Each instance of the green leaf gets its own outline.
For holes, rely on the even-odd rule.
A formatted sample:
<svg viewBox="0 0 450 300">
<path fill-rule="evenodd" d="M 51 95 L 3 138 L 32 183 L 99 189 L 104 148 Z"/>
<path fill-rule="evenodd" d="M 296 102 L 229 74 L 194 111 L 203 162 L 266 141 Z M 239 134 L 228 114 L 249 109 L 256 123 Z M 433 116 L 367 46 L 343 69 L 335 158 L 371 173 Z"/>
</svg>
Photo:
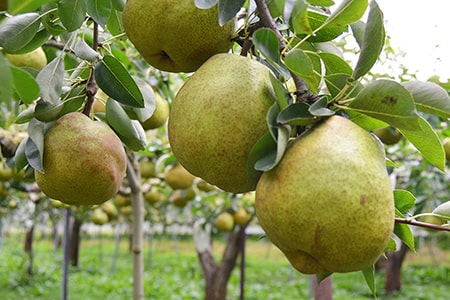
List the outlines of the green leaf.
<svg viewBox="0 0 450 300">
<path fill-rule="evenodd" d="M 376 296 L 376 290 L 375 273 L 375 269 L 374 265 L 371 266 L 363 270 L 362 271 L 363 275 L 368 286 L 372 293 L 372 295 Z"/>
<path fill-rule="evenodd" d="M 338 56 L 334 54 L 325 52 L 319 53 L 319 55 L 323 62 L 326 69 L 326 74 L 335 74 L 337 73 L 342 74 L 346 74 L 351 75 L 353 71 L 351 67 L 345 60 Z"/>
<path fill-rule="evenodd" d="M 377 1 L 371 1 L 367 24 L 365 27 L 364 36 L 361 47 L 361 51 L 355 68 L 353 74 L 353 78 L 357 79 L 368 73 L 377 60 L 382 50 L 384 44 L 385 36 L 385 32 L 383 20 L 383 15 L 376 2 Z"/>
<path fill-rule="evenodd" d="M 366 28 L 366 23 L 364 23 L 364 22 L 360 20 L 351 24 L 350 25 L 351 31 L 352 29 L 353 36 L 355 39 L 360 48 L 362 48 L 363 43 L 364 39 L 364 36 Z"/>
<path fill-rule="evenodd" d="M 12 71 L 13 80 L 16 93 L 17 93 L 22 101 L 26 104 L 31 104 L 34 100 L 38 98 L 40 93 L 40 89 L 38 84 L 33 76 L 28 72 L 16 67 L 11 66 L 10 70 Z"/>
<path fill-rule="evenodd" d="M 219 18 L 219 25 L 222 26 L 226 23 L 234 18 L 244 4 L 245 0 L 219 0 L 218 8 Z"/>
<path fill-rule="evenodd" d="M 450 118 L 450 99 L 449 95 L 446 90 L 436 83 L 419 81 L 412 81 L 406 82 L 402 84 L 409 90 L 412 95 L 418 110 L 445 118 Z"/>
<path fill-rule="evenodd" d="M 122 12 L 114 9 L 113 11 L 112 9 L 111 15 L 106 25 L 110 33 L 114 36 L 121 34 L 125 32 L 122 20 Z"/>
<path fill-rule="evenodd" d="M 344 26 L 355 22 L 359 20 L 363 15 L 367 8 L 368 4 L 368 0 L 344 0 L 335 11 L 331 14 L 327 20 L 327 27 L 332 25 L 337 26 Z"/>
<path fill-rule="evenodd" d="M 112 6 L 111 0 L 85 0 L 85 5 L 87 13 L 94 19 L 94 21 L 104 28 L 111 14 Z"/>
<path fill-rule="evenodd" d="M 266 116 L 266 119 L 270 134 L 271 134 L 274 140 L 278 139 L 277 138 L 278 127 L 279 125 L 277 121 L 277 117 L 280 111 L 280 109 L 277 103 L 274 103 L 269 109 Z"/>
<path fill-rule="evenodd" d="M 194 0 L 196 6 L 201 9 L 209 9 L 211 8 L 217 4 L 219 0 Z"/>
<path fill-rule="evenodd" d="M 61 112 L 63 108 L 63 103 L 58 101 L 59 102 L 54 104 L 49 102 L 38 100 L 36 104 L 34 111 L 34 115 L 32 116 L 38 120 L 44 122 L 49 122 L 57 120 L 62 114 L 61 113 Z"/>
<path fill-rule="evenodd" d="M 16 150 L 14 157 L 15 166 L 17 169 L 18 170 L 22 170 L 28 163 L 25 152 L 27 140 L 29 139 L 29 137 L 25 137 L 19 144 Z"/>
<path fill-rule="evenodd" d="M 389 126 L 388 124 L 380 120 L 376 119 L 364 114 L 356 112 L 357 111 L 347 111 L 351 120 L 355 123 L 361 127 L 366 130 L 372 130 Z"/>
<path fill-rule="evenodd" d="M 328 101 L 327 97 L 321 97 L 319 100 L 312 103 L 310 107 L 309 106 L 309 111 L 313 116 L 320 117 L 328 117 L 334 115 L 335 113 L 334 111 L 328 108 Z"/>
<path fill-rule="evenodd" d="M 280 112 L 277 117 L 277 122 L 281 124 L 288 124 L 294 126 L 303 126 L 311 124 L 315 122 L 316 118 L 309 110 L 309 105 L 303 102 L 297 102 L 290 105 Z"/>
<path fill-rule="evenodd" d="M 349 106 L 349 108 L 386 122 L 391 125 L 399 129 L 416 130 L 420 130 L 421 129 L 418 116 L 416 112 L 414 101 L 409 91 L 402 85 L 392 80 L 384 79 L 380 79 L 372 82 L 362 89 Z"/>
<path fill-rule="evenodd" d="M 338 26 L 333 24 L 320 28 L 325 22 L 328 18 L 328 15 L 314 11 L 308 11 L 308 20 L 310 25 L 313 30 L 313 34 L 308 37 L 308 42 L 324 42 L 333 40 L 347 30 L 347 26 Z M 305 35 L 299 35 L 302 38 L 307 36 Z"/>
<path fill-rule="evenodd" d="M 30 42 L 34 37 L 39 30 L 40 22 L 40 15 L 36 13 L 27 13 L 14 16 L 1 23 L 0 30 L 0 47 L 2 47 L 9 53 L 14 53 L 22 48 Z"/>
<path fill-rule="evenodd" d="M 426 120 L 420 117 L 418 119 L 421 129 L 420 131 L 403 129 L 397 128 L 405 138 L 409 140 L 421 153 L 423 157 L 436 167 L 443 171 L 445 170 L 445 152 L 443 148 L 442 144 L 437 134 Z"/>
<path fill-rule="evenodd" d="M 155 110 L 155 95 L 152 87 L 145 81 L 137 76 L 132 76 L 138 86 L 143 96 L 144 100 L 144 108 L 137 108 L 135 107 L 131 108 L 136 119 L 141 122 L 145 121 L 151 117 Z M 129 110 L 126 108 L 127 112 Z"/>
<path fill-rule="evenodd" d="M 268 155 L 256 161 L 255 166 L 255 170 L 265 172 L 270 170 L 275 167 L 282 158 L 288 144 L 291 130 L 291 126 L 278 126 L 277 137 L 277 147 L 275 152 L 272 152 Z"/>
<path fill-rule="evenodd" d="M 312 34 L 312 29 L 308 17 L 308 9 L 309 5 L 303 0 L 298 0 L 300 1 L 295 1 L 294 5 L 292 9 L 291 14 L 289 18 L 289 25 L 292 31 L 296 34 Z"/>
<path fill-rule="evenodd" d="M 253 37 L 253 42 L 256 46 L 263 54 L 269 61 L 276 63 L 280 63 L 280 51 L 279 53 L 280 45 L 279 41 L 275 33 L 271 29 L 267 28 L 260 28 L 254 32 Z"/>
<path fill-rule="evenodd" d="M 71 32 L 81 27 L 84 21 L 86 14 L 85 0 L 60 0 L 58 3 L 58 12 L 60 19 L 62 23 L 69 32 Z"/>
<path fill-rule="evenodd" d="M 361 91 L 363 87 L 361 83 L 357 81 L 350 81 L 351 76 L 347 74 L 342 74 L 336 73 L 338 74 L 332 74 L 324 76 L 326 86 L 332 97 L 336 97 L 337 95 L 341 95 L 340 99 L 344 99 L 353 98 Z M 346 88 L 345 93 L 342 93 L 344 88 Z"/>
<path fill-rule="evenodd" d="M 31 52 L 37 48 L 43 45 L 49 39 L 50 35 L 50 33 L 45 29 L 41 29 L 43 30 L 38 31 L 31 41 L 24 46 L 18 50 L 13 53 L 16 54 L 23 54 Z"/>
<path fill-rule="evenodd" d="M 276 156 L 277 144 L 270 133 L 268 132 L 259 139 L 253 146 L 249 154 L 247 161 L 247 172 L 251 180 L 256 184 L 263 172 L 255 170 L 255 166 L 256 162 L 259 161 L 265 157 L 270 156 L 268 157 Z"/>
<path fill-rule="evenodd" d="M 287 54 L 285 58 L 285 64 L 291 72 L 292 72 L 296 75 L 305 81 L 310 89 L 314 91 L 318 84 L 318 78 L 314 71 L 314 66 L 312 61 L 309 55 L 308 55 L 303 51 L 299 49 L 294 49 Z"/>
<path fill-rule="evenodd" d="M 432 213 L 441 215 L 446 217 L 450 217 L 450 201 L 446 201 L 435 208 L 432 212 Z"/>
<path fill-rule="evenodd" d="M 415 253 L 414 238 L 413 234 L 410 228 L 407 224 L 398 223 L 396 222 L 394 226 L 394 234 L 403 242 Z"/>
<path fill-rule="evenodd" d="M 13 97 L 13 89 L 14 85 L 13 80 L 13 76 L 11 71 L 9 62 L 5 56 L 0 51 L 0 70 L 2 70 L 0 73 L 0 103 L 4 102 L 5 103 L 9 103 L 12 101 Z"/>
<path fill-rule="evenodd" d="M 270 77 L 271 81 L 275 94 L 280 111 L 281 110 L 288 106 L 289 102 L 288 93 L 283 86 L 279 80 L 274 77 L 271 72 Z"/>
<path fill-rule="evenodd" d="M 113 56 L 106 55 L 100 62 L 96 64 L 95 71 L 95 78 L 98 85 L 105 93 L 115 100 L 121 103 L 129 106 L 142 108 L 144 105 L 144 99 L 136 83 L 121 62 Z"/>
<path fill-rule="evenodd" d="M 122 12 L 124 8 L 126 0 L 112 0 L 112 6 L 118 11 Z"/>
<path fill-rule="evenodd" d="M 40 95 L 44 101 L 54 104 L 58 103 L 62 90 L 64 75 L 64 62 L 62 57 L 58 56 L 43 68 L 39 73 L 36 78 L 37 83 L 39 84 L 40 90 Z"/>
<path fill-rule="evenodd" d="M 267 3 L 271 16 L 274 18 L 281 16 L 284 14 L 285 0 L 272 0 Z"/>
<path fill-rule="evenodd" d="M 413 207 L 416 201 L 414 195 L 410 192 L 406 190 L 400 190 L 396 189 L 398 190 L 394 190 L 394 194 L 395 208 L 399 210 L 402 214 L 405 214 L 410 211 Z"/>
<path fill-rule="evenodd" d="M 44 4 L 54 3 L 58 1 L 56 0 L 8 0 L 8 12 L 12 14 L 13 15 L 17 15 L 21 13 L 27 12 L 34 11 L 41 7 Z"/>
<path fill-rule="evenodd" d="M 106 121 L 112 128 L 116 133 L 124 144 L 129 148 L 134 151 L 139 151 L 144 149 L 146 144 L 146 139 L 145 132 L 142 126 L 139 122 L 135 120 L 131 120 L 128 116 L 125 111 L 118 102 L 113 99 L 109 99 L 106 103 Z"/>
<path fill-rule="evenodd" d="M 79 39 L 77 43 L 75 45 L 73 49 L 74 52 L 76 56 L 82 59 L 92 62 L 96 61 L 99 56 L 99 53 L 91 48 L 84 40 L 85 39 Z"/>
<path fill-rule="evenodd" d="M 28 125 L 28 133 L 29 139 L 27 140 L 25 152 L 27 159 L 28 163 L 36 170 L 44 174 L 43 164 L 44 146 L 44 142 L 45 124 L 33 118 Z"/>
</svg>

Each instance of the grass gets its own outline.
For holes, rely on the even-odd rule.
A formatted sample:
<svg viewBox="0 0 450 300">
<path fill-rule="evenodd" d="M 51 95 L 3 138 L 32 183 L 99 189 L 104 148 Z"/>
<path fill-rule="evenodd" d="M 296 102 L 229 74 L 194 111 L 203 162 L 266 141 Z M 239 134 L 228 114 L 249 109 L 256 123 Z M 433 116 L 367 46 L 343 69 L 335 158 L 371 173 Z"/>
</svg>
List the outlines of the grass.
<svg viewBox="0 0 450 300">
<path fill-rule="evenodd" d="M 113 300 L 132 299 L 132 257 L 128 250 L 128 240 L 122 239 L 114 273 L 112 271 L 114 247 L 114 239 L 84 236 L 81 244 L 80 268 L 70 268 L 68 298 L 76 300 L 86 300 L 103 299 Z M 37 236 L 34 245 L 34 273 L 31 277 L 26 274 L 28 259 L 22 249 L 23 236 L 6 236 L 0 251 L 0 298 L 5 300 L 22 299 L 20 300 L 61 299 L 61 248 L 53 254 L 53 245 L 51 240 Z M 151 253 L 147 239 L 145 254 L 145 299 L 183 300 L 188 299 L 202 299 L 204 284 L 201 271 L 191 238 L 180 237 L 175 241 L 168 237 L 155 237 Z M 253 300 L 266 299 L 308 299 L 309 291 L 309 277 L 292 270 L 282 254 L 268 242 L 248 239 L 246 251 L 246 299 Z M 407 299 L 411 300 L 448 299 L 448 286 L 450 275 L 450 254 L 434 248 L 432 253 L 427 247 L 422 247 L 418 254 L 408 254 L 403 273 L 403 288 L 401 292 L 390 298 L 379 296 L 378 299 Z M 361 273 L 333 274 L 333 295 L 335 300 L 363 300 L 372 299 Z M 229 284 L 229 299 L 239 299 L 239 271 L 236 267 Z M 214 245 L 218 258 L 224 246 L 221 238 L 217 238 Z M 380 296 L 382 293 L 384 277 L 382 273 L 376 276 Z"/>
</svg>

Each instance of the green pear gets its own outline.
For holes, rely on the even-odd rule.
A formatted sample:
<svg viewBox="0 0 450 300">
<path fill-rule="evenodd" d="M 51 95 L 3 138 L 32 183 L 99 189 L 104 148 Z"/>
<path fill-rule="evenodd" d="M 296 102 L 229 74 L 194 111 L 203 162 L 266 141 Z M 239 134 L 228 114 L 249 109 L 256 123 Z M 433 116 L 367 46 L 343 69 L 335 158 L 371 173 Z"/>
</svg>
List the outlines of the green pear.
<svg viewBox="0 0 450 300">
<path fill-rule="evenodd" d="M 192 77 L 188 79 L 178 93 L 173 101 L 168 123 L 169 141 L 173 152 L 177 159 L 188 171 L 227 192 L 238 193 L 248 192 L 255 189 L 255 184 L 249 177 L 246 166 L 249 154 L 253 146 L 261 136 L 268 132 L 266 117 L 268 110 L 276 100 L 270 78 L 270 70 L 260 63 L 247 57 L 231 54 L 217 54 L 208 60 Z"/>
<path fill-rule="evenodd" d="M 308 274 L 357 271 L 365 269 L 374 264 L 384 250 L 392 234 L 394 223 L 394 206 L 393 193 L 386 169 L 384 150 L 375 137 L 344 117 L 334 116 L 316 125 L 289 145 L 279 164 L 262 175 L 256 188 L 256 215 L 268 238 L 282 251 L 290 262 L 298 271 Z"/>
<path fill-rule="evenodd" d="M 393 145 L 397 143 L 402 139 L 403 135 L 395 128 L 391 126 L 380 128 L 374 130 L 373 132 L 384 144 L 389 145 Z"/>
<path fill-rule="evenodd" d="M 150 118 L 143 122 L 142 125 L 144 129 L 145 130 L 149 130 L 154 129 L 160 127 L 165 124 L 169 115 L 169 103 L 165 100 L 163 99 L 159 93 L 155 92 L 155 110 Z"/>
<path fill-rule="evenodd" d="M 151 178 L 156 176 L 156 169 L 155 164 L 154 162 L 150 160 L 145 160 L 147 161 L 143 161 L 140 163 L 140 167 L 141 177 L 146 179 Z"/>
<path fill-rule="evenodd" d="M 22 54 L 5 54 L 5 55 L 12 64 L 18 67 L 27 67 L 39 70 L 43 69 L 47 64 L 47 60 L 46 55 L 42 48 L 40 47 L 28 53 Z"/>
<path fill-rule="evenodd" d="M 194 199 L 196 195 L 195 191 L 191 188 L 187 188 L 189 189 L 179 189 L 174 191 L 171 196 L 170 200 L 173 205 L 177 207 L 182 207 L 186 206 L 188 202 Z"/>
<path fill-rule="evenodd" d="M 193 184 L 195 177 L 195 176 L 190 173 L 180 164 L 176 164 L 176 165 L 168 167 L 164 173 L 164 177 L 168 185 L 173 189 L 185 189 L 190 188 Z"/>
<path fill-rule="evenodd" d="M 36 182 L 41 190 L 49 197 L 71 205 L 90 205 L 103 203 L 112 197 L 117 193 L 125 174 L 127 163 L 127 157 L 123 145 L 115 133 L 104 123 L 92 120 L 84 114 L 76 112 L 63 115 L 46 134 L 44 140 L 43 166 L 44 172 L 35 171 Z"/>
<path fill-rule="evenodd" d="M 107 223 L 109 219 L 108 214 L 100 208 L 95 208 L 90 218 L 91 222 L 97 225 L 103 225 Z"/>
<path fill-rule="evenodd" d="M 218 6 L 205 10 L 196 7 L 193 0 L 128 0 L 123 11 L 123 23 L 126 34 L 137 50 L 149 64 L 160 70 L 172 72 L 192 72 L 196 70 L 210 57 L 214 54 L 228 52 L 232 44 L 231 38 L 234 31 L 234 21 L 227 22 L 223 27 L 218 24 Z"/>
<path fill-rule="evenodd" d="M 444 151 L 445 151 L 446 160 L 450 162 L 450 138 L 445 138 L 443 142 Z"/>
<path fill-rule="evenodd" d="M 215 225 L 218 230 L 225 232 L 231 231 L 233 229 L 234 225 L 234 220 L 233 215 L 227 212 L 221 212 L 216 218 Z"/>
</svg>

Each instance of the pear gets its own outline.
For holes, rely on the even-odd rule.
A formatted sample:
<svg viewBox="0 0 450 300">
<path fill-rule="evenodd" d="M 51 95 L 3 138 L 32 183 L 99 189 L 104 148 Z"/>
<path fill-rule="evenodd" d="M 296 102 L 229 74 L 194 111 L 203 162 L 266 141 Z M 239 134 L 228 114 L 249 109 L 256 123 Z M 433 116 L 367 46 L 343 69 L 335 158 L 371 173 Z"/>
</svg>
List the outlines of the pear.
<svg viewBox="0 0 450 300">
<path fill-rule="evenodd" d="M 45 136 L 44 141 L 43 166 L 44 173 L 35 170 L 35 178 L 40 189 L 49 197 L 71 205 L 90 205 L 103 203 L 112 197 L 117 193 L 125 174 L 127 162 L 127 157 L 120 139 L 116 135 L 105 123 L 94 121 L 82 113 L 72 112 L 61 117 L 48 132 Z"/>
<path fill-rule="evenodd" d="M 147 161 L 142 161 L 140 164 L 141 177 L 146 179 L 151 178 L 156 176 L 156 169 L 155 164 L 154 162 L 150 160 L 145 160 Z"/>
<path fill-rule="evenodd" d="M 236 224 L 241 226 L 245 224 L 251 219 L 251 215 L 246 211 L 246 209 L 240 206 L 234 213 L 233 216 L 234 221 Z"/>
<path fill-rule="evenodd" d="M 445 138 L 443 141 L 443 146 L 445 153 L 446 160 L 450 162 L 450 138 Z"/>
<path fill-rule="evenodd" d="M 293 266 L 302 273 L 309 274 L 358 271 L 372 266 L 383 252 L 392 234 L 394 223 L 394 203 L 392 189 L 385 166 L 385 153 L 381 145 L 375 137 L 344 117 L 333 116 L 318 124 L 290 144 L 279 164 L 262 175 L 256 188 L 256 215 L 268 238 L 282 251 Z"/>
<path fill-rule="evenodd" d="M 164 177 L 168 185 L 173 189 L 185 189 L 190 188 L 193 184 L 195 177 L 186 170 L 182 165 L 178 164 L 176 164 L 176 165 L 168 167 L 164 174 Z"/>
<path fill-rule="evenodd" d="M 223 212 L 219 214 L 216 219 L 215 225 L 218 230 L 225 232 L 231 231 L 233 229 L 234 225 L 234 220 L 233 215 L 227 212 Z"/>
<path fill-rule="evenodd" d="M 268 132 L 266 118 L 267 112 L 276 100 L 270 78 L 270 70 L 260 63 L 247 57 L 231 54 L 217 54 L 211 58 L 190 77 L 179 91 L 173 101 L 168 123 L 169 141 L 173 152 L 177 159 L 188 171 L 225 191 L 235 193 L 242 193 L 254 190 L 256 185 L 249 177 L 246 165 L 249 154 L 253 146 L 261 136 Z"/>
<path fill-rule="evenodd" d="M 11 63 L 17 67 L 27 67 L 35 69 L 39 71 L 44 68 L 47 64 L 47 60 L 46 55 L 42 48 L 39 47 L 34 50 L 28 53 L 20 54 L 5 54 L 5 55 Z"/>
<path fill-rule="evenodd" d="M 90 218 L 91 222 L 97 225 L 103 225 L 107 223 L 109 219 L 108 214 L 100 208 L 95 208 Z"/>
<path fill-rule="evenodd" d="M 169 103 L 165 100 L 163 99 L 159 93 L 155 92 L 155 110 L 150 118 L 143 122 L 142 125 L 144 129 L 145 130 L 149 130 L 158 128 L 165 124 L 169 115 Z"/>
<path fill-rule="evenodd" d="M 232 44 L 231 38 L 234 31 L 234 20 L 227 22 L 224 26 L 220 26 L 218 20 L 218 6 L 206 10 L 197 8 L 193 0 L 128 0 L 125 5 L 122 18 L 125 32 L 138 51 L 150 65 L 160 70 L 171 72 L 194 72 L 210 57 L 214 54 L 228 52 Z"/>
<path fill-rule="evenodd" d="M 380 128 L 374 130 L 373 133 L 386 145 L 393 145 L 397 143 L 402 139 L 403 135 L 395 128 L 391 126 Z"/>
</svg>

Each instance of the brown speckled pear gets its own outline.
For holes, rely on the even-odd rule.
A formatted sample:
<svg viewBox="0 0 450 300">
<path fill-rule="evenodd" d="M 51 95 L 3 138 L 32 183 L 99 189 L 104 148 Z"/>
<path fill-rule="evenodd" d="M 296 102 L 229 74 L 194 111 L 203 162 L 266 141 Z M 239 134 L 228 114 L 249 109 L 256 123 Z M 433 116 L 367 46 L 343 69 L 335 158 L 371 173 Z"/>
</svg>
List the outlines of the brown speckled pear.
<svg viewBox="0 0 450 300">
<path fill-rule="evenodd" d="M 217 5 L 210 9 L 200 9 L 196 7 L 193 0 L 128 0 L 123 11 L 123 23 L 127 36 L 148 63 L 158 69 L 170 72 L 192 72 L 196 70 L 210 57 L 214 54 L 228 52 L 232 44 L 231 38 L 234 31 L 234 21 L 229 21 L 223 26 L 219 26 Z"/>
<path fill-rule="evenodd" d="M 182 87 L 174 100 L 169 117 L 168 125 L 169 141 L 174 154 L 182 165 L 191 173 L 218 187 L 223 190 L 234 193 L 241 193 L 255 190 L 255 183 L 250 180 L 246 168 L 247 159 L 251 149 L 258 139 L 268 131 L 266 116 L 268 110 L 275 100 L 274 92 L 271 85 L 269 69 L 255 60 L 234 54 L 217 54 L 208 60 Z"/>
<path fill-rule="evenodd" d="M 384 150 L 372 135 L 347 119 L 339 116 L 333 116 L 314 127 L 290 145 L 280 163 L 273 169 L 263 174 L 256 189 L 256 212 L 259 223 L 265 231 L 268 237 L 285 255 L 293 266 L 300 272 L 309 274 L 358 271 L 372 266 L 382 253 L 392 234 L 394 222 L 394 205 L 392 188 L 386 171 Z"/>
<path fill-rule="evenodd" d="M 114 196 L 117 192 L 125 175 L 127 158 L 121 141 L 111 129 L 104 123 L 92 120 L 82 113 L 74 112 L 62 116 L 48 132 L 45 136 L 44 145 L 43 167 L 46 174 L 35 171 L 36 182 L 41 190 L 49 197 L 71 205 L 90 205 L 103 203 Z"/>
</svg>

